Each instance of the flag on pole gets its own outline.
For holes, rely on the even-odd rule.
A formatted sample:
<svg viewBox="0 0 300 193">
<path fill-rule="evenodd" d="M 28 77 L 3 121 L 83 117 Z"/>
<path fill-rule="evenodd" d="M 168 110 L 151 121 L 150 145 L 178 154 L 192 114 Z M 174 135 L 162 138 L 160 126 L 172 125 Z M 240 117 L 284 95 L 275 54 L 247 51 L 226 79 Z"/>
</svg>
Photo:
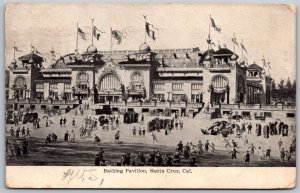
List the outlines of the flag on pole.
<svg viewBox="0 0 300 193">
<path fill-rule="evenodd" d="M 207 43 L 211 45 L 216 46 L 214 42 L 210 39 L 207 39 Z"/>
<path fill-rule="evenodd" d="M 263 69 L 265 67 L 267 67 L 266 62 L 266 61 L 263 57 L 262 61 L 263 65 Z"/>
<path fill-rule="evenodd" d="M 244 43 L 240 43 L 241 46 L 243 50 L 247 53 L 247 51 L 244 45 L 242 44 Z"/>
<path fill-rule="evenodd" d="M 216 24 L 213 18 L 211 17 L 210 16 L 212 26 L 214 29 L 216 31 L 220 33 L 221 31 L 221 26 L 216 25 Z"/>
<path fill-rule="evenodd" d="M 103 32 L 100 30 L 95 26 L 93 26 L 93 33 L 94 37 L 98 40 L 100 39 L 101 33 L 105 33 L 106 32 Z M 99 31 L 100 33 L 98 33 Z"/>
<path fill-rule="evenodd" d="M 122 41 L 123 35 L 124 35 L 121 31 L 117 30 L 112 30 L 111 33 L 112 37 L 116 39 L 117 40 L 117 44 L 120 44 Z"/>
<path fill-rule="evenodd" d="M 19 50 L 18 47 L 15 46 L 13 47 L 16 52 L 22 52 L 22 50 Z"/>
<path fill-rule="evenodd" d="M 268 68 L 271 69 L 270 62 L 269 60 L 268 62 L 267 65 L 268 63 Z"/>
<path fill-rule="evenodd" d="M 83 40 L 86 40 L 85 31 L 84 33 L 82 29 L 78 27 L 77 33 L 78 33 Z"/>
<path fill-rule="evenodd" d="M 51 50 L 50 52 L 54 58 L 55 57 L 56 57 L 55 51 L 53 50 Z"/>
<path fill-rule="evenodd" d="M 239 46 L 237 42 L 236 37 L 233 37 L 232 40 L 232 42 L 238 46 Z"/>
<path fill-rule="evenodd" d="M 155 35 L 155 31 L 153 29 L 157 29 L 159 28 L 156 28 L 151 24 L 147 22 L 145 24 L 145 29 L 148 36 L 149 37 L 155 41 L 156 39 Z M 150 26 L 153 28 L 152 30 L 151 28 L 150 30 Z"/>
</svg>

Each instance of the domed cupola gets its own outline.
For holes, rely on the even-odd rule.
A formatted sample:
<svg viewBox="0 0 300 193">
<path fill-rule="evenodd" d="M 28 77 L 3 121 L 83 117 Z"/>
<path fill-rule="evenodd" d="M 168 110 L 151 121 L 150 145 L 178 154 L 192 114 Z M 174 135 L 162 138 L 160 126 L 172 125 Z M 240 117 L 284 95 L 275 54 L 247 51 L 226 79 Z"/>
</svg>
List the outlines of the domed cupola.
<svg viewBox="0 0 300 193">
<path fill-rule="evenodd" d="M 150 47 L 145 41 L 144 43 L 140 45 L 139 50 L 141 52 L 142 52 L 146 53 L 151 51 Z"/>
<path fill-rule="evenodd" d="M 90 45 L 87 49 L 87 53 L 97 53 L 97 49 L 94 45 Z"/>
<path fill-rule="evenodd" d="M 11 64 L 16 65 L 17 63 L 17 62 L 14 58 L 11 62 Z"/>
<path fill-rule="evenodd" d="M 239 57 L 235 54 L 234 54 L 229 58 L 232 60 L 237 60 L 238 58 Z"/>
<path fill-rule="evenodd" d="M 206 62 L 207 61 L 211 60 L 211 58 L 210 54 L 207 54 L 205 58 Z"/>
</svg>

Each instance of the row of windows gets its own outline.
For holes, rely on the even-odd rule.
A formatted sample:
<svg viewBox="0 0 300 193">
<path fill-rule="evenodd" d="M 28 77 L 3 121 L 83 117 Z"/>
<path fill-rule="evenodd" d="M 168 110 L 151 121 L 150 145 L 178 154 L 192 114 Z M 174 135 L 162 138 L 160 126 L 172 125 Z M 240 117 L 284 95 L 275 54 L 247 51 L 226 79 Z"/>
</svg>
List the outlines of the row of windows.
<svg viewBox="0 0 300 193">
<path fill-rule="evenodd" d="M 164 83 L 158 83 L 154 84 L 154 89 L 157 90 L 164 90 Z"/>
<path fill-rule="evenodd" d="M 183 90 L 183 83 L 173 83 L 172 86 L 172 90 Z M 164 90 L 164 83 L 155 83 L 154 85 L 154 89 L 157 90 Z M 192 84 L 191 87 L 192 90 L 201 90 L 202 88 L 202 84 Z"/>
<path fill-rule="evenodd" d="M 58 84 L 53 83 L 55 84 L 50 84 L 50 89 L 57 89 L 58 88 Z M 45 86 L 41 83 L 37 84 L 36 83 L 36 88 L 39 89 L 43 89 L 44 87 Z M 65 83 L 64 85 L 65 89 L 70 89 L 71 88 L 71 84 L 69 83 Z"/>
</svg>

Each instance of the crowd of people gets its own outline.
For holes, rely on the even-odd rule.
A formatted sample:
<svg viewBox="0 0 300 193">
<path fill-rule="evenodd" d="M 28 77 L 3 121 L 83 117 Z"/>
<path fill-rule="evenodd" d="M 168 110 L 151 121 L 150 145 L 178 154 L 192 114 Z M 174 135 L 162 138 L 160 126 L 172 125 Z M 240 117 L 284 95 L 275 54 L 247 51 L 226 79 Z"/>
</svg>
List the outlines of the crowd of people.
<svg viewBox="0 0 300 193">
<path fill-rule="evenodd" d="M 25 127 L 22 128 L 22 130 L 19 126 L 16 130 L 12 127 L 8 132 L 7 127 L 5 127 L 6 139 L 5 138 L 6 142 L 5 145 L 6 153 L 11 157 L 25 155 L 25 156 L 28 155 L 28 143 L 30 136 L 30 132 L 31 132 L 29 128 L 25 129 Z"/>
<path fill-rule="evenodd" d="M 162 153 L 158 151 L 133 153 L 129 152 L 124 153 L 120 159 L 116 164 L 121 165 L 135 165 L 139 166 L 148 165 L 155 165 L 159 166 L 164 165 L 168 166 L 185 164 L 186 165 L 195 166 L 201 159 L 204 154 L 219 154 L 223 148 L 230 159 L 248 162 L 266 160 L 273 158 L 279 158 L 284 162 L 289 161 L 294 157 L 296 150 L 296 138 L 294 135 L 289 145 L 284 139 L 295 133 L 295 125 L 286 123 L 277 119 L 273 122 L 228 119 L 227 123 L 221 121 L 221 124 L 212 129 L 212 132 L 218 133 L 225 129 L 229 128 L 232 132 L 225 136 L 217 136 L 214 138 L 206 138 L 203 134 L 204 140 L 190 141 L 179 141 L 175 149 L 172 153 Z M 79 134 L 80 140 L 90 139 L 94 143 L 99 144 L 103 141 L 103 137 L 100 131 L 105 132 L 112 132 L 113 136 L 109 141 L 113 141 L 118 144 L 122 143 L 123 136 L 132 136 L 132 139 L 144 138 L 151 137 L 153 144 L 158 143 L 162 135 L 171 135 L 174 130 L 183 130 L 186 125 L 184 123 L 185 117 L 180 117 L 178 113 L 174 113 L 167 117 L 159 116 L 151 119 L 148 116 L 145 122 L 145 114 L 127 113 L 122 121 L 120 114 L 102 115 L 92 115 L 84 112 L 90 109 L 87 102 L 75 109 L 75 116 L 59 116 L 54 126 L 61 130 L 59 136 L 53 131 L 49 132 L 44 139 L 46 145 L 60 141 L 69 143 L 73 143 L 77 142 L 76 133 Z M 42 119 L 36 119 L 33 123 L 33 131 L 19 123 L 23 120 L 18 117 L 13 127 L 8 130 L 5 128 L 7 134 L 6 145 L 6 152 L 13 156 L 28 155 L 28 145 L 32 132 L 41 127 L 40 123 Z M 104 151 L 102 148 L 95 156 L 95 165 L 108 165 L 112 161 L 104 159 Z M 271 145 L 267 139 L 275 137 L 280 138 L 277 143 L 278 149 Z M 45 116 L 45 126 L 49 127 L 53 122 L 50 118 Z M 266 141 L 264 144 L 258 143 L 254 138 L 262 139 Z M 123 129 L 124 125 L 120 127 L 123 124 L 133 123 L 133 126 L 126 125 L 127 129 Z M 224 146 L 219 143 L 220 138 Z"/>
</svg>

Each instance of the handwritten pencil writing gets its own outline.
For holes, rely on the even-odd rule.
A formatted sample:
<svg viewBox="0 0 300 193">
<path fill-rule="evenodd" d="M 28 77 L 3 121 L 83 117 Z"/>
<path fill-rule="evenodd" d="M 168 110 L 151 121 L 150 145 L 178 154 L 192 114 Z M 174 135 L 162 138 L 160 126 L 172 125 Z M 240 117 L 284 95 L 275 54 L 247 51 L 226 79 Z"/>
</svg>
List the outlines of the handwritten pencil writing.
<svg viewBox="0 0 300 193">
<path fill-rule="evenodd" d="M 95 181 L 99 180 L 99 184 L 100 186 L 103 184 L 104 180 L 103 178 L 99 178 L 99 177 L 95 175 L 96 169 L 69 169 L 63 172 L 62 181 L 66 181 L 69 183 L 72 181 L 82 181 L 80 182 L 90 181 L 97 182 Z"/>
</svg>

